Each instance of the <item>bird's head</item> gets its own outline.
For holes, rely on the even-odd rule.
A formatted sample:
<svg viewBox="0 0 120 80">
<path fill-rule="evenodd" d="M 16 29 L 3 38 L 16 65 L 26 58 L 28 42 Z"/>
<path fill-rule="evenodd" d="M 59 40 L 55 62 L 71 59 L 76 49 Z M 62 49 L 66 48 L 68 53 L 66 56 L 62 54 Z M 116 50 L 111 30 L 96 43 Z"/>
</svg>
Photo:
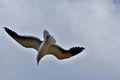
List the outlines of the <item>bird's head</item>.
<svg viewBox="0 0 120 80">
<path fill-rule="evenodd" d="M 42 53 L 46 53 L 41 51 L 40 50 L 40 54 L 39 52 L 36 59 L 37 61 L 37 65 L 38 65 L 40 61 L 43 57 L 43 56 L 47 55 Z"/>
<path fill-rule="evenodd" d="M 39 64 L 40 58 L 37 57 L 37 66 Z"/>
</svg>

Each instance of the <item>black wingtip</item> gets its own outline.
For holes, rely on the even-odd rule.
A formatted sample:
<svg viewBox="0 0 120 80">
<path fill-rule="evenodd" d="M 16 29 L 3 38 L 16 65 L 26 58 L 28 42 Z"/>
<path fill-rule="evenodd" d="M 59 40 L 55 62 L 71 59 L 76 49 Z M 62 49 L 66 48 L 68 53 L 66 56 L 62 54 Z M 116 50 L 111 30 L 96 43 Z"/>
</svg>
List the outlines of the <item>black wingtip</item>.
<svg viewBox="0 0 120 80">
<path fill-rule="evenodd" d="M 7 27 L 3 27 L 5 30 L 5 32 L 8 28 Z"/>
<path fill-rule="evenodd" d="M 5 31 L 12 37 L 14 38 L 18 36 L 17 33 L 16 33 L 8 28 L 6 27 L 4 27 Z"/>
<path fill-rule="evenodd" d="M 86 48 L 83 47 L 74 47 L 70 49 L 71 54 L 74 55 L 75 55 L 81 52 Z"/>
</svg>

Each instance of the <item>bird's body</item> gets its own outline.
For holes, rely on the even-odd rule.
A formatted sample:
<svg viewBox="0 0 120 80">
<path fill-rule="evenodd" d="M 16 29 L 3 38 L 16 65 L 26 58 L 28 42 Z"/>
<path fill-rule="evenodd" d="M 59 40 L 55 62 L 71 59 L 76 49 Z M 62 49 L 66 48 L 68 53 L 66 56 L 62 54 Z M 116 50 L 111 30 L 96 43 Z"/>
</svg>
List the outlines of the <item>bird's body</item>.
<svg viewBox="0 0 120 80">
<path fill-rule="evenodd" d="M 49 38 L 45 38 L 45 39 L 41 44 L 38 51 L 37 61 L 38 63 L 41 58 L 42 60 L 42 57 L 48 54 L 48 50 L 51 44 L 50 39 Z"/>
<path fill-rule="evenodd" d="M 29 36 L 23 36 L 19 35 L 15 32 L 11 30 L 6 27 L 4 27 L 6 32 L 14 39 L 23 46 L 27 48 L 33 48 L 38 51 L 37 58 L 37 65 L 42 58 L 44 56 L 48 54 L 51 54 L 55 56 L 59 59 L 65 59 L 73 56 L 83 51 L 85 48 L 81 47 L 75 47 L 68 49 L 70 50 L 65 50 L 56 44 L 56 41 L 53 36 L 50 35 L 48 31 L 44 30 L 43 35 L 44 40 L 42 41 L 39 39 L 35 37 Z"/>
</svg>

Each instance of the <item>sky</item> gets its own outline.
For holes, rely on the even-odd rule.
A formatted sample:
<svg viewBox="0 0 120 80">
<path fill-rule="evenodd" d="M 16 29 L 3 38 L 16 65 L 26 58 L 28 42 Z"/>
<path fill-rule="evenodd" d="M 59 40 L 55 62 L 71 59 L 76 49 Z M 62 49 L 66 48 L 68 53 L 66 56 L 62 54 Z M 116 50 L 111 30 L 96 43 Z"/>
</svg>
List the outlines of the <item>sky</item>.
<svg viewBox="0 0 120 80">
<path fill-rule="evenodd" d="M 120 71 L 120 40 L 119 36 L 120 32 L 120 0 L 0 0 L 0 57 L 0 80 L 120 80 L 120 75 L 119 77 Z M 81 46 L 86 47 L 84 51 L 77 55 L 68 59 L 63 60 L 59 60 L 55 57 L 51 55 L 44 56 L 37 67 L 36 60 L 37 52 L 33 49 L 29 49 L 25 48 L 19 44 L 14 40 L 5 32 L 3 27 L 7 27 L 15 31 L 19 34 L 24 35 L 28 35 L 37 37 L 43 40 L 43 30 L 48 30 L 50 34 L 54 36 L 58 44 L 65 49 L 68 49 L 74 46 Z"/>
</svg>

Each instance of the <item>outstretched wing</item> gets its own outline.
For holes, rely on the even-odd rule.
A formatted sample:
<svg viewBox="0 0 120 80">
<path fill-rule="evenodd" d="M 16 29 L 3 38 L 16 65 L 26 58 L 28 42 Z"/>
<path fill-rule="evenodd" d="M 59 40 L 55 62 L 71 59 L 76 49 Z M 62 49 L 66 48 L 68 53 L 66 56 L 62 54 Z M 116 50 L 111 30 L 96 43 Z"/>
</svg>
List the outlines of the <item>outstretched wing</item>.
<svg viewBox="0 0 120 80">
<path fill-rule="evenodd" d="M 70 50 L 65 50 L 57 45 L 51 45 L 48 51 L 48 53 L 52 54 L 58 58 L 59 59 L 64 59 L 69 58 L 76 55 L 84 50 L 86 48 L 80 47 L 75 47 L 68 49 Z"/>
<path fill-rule="evenodd" d="M 42 42 L 42 41 L 35 37 L 29 36 L 23 36 L 19 35 L 15 32 L 11 30 L 6 27 L 4 27 L 5 31 L 14 39 L 23 46 L 27 48 L 33 48 L 37 50 L 38 50 L 39 47 Z"/>
</svg>

